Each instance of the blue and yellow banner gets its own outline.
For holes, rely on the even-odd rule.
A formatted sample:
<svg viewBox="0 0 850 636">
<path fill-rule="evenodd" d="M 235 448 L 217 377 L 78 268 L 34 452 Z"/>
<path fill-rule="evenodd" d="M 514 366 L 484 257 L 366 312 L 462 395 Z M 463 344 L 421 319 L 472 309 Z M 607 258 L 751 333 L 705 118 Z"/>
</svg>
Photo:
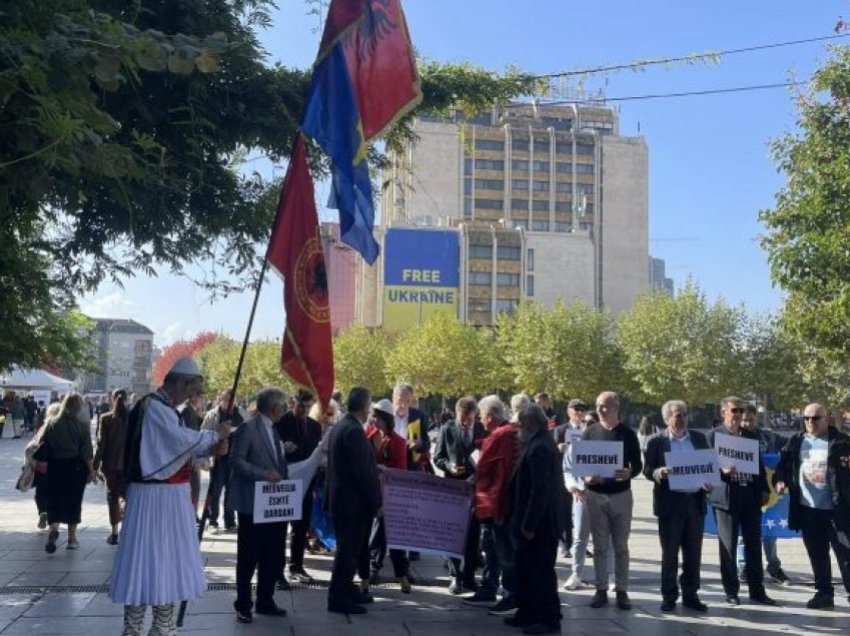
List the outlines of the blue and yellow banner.
<svg viewBox="0 0 850 636">
<path fill-rule="evenodd" d="M 383 325 L 386 329 L 399 331 L 423 324 L 429 317 L 439 313 L 447 313 L 457 317 L 459 302 L 459 240 L 457 231 L 391 228 L 386 232 L 384 248 L 384 276 Z"/>
</svg>

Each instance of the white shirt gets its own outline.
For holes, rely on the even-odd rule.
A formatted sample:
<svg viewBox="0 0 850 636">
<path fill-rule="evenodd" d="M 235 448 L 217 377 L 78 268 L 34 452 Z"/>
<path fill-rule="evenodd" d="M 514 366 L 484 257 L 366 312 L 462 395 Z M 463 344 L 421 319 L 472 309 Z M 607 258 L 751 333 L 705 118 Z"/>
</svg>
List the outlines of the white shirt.
<svg viewBox="0 0 850 636">
<path fill-rule="evenodd" d="M 270 442 L 270 446 L 274 451 L 276 463 L 280 458 L 277 455 L 278 448 L 276 446 L 273 428 L 273 423 L 268 417 L 261 413 L 259 413 L 259 417 L 261 422 Z"/>
<path fill-rule="evenodd" d="M 408 435 L 409 412 L 402 417 L 394 415 L 394 431 L 401 437 L 407 441 Z"/>
</svg>

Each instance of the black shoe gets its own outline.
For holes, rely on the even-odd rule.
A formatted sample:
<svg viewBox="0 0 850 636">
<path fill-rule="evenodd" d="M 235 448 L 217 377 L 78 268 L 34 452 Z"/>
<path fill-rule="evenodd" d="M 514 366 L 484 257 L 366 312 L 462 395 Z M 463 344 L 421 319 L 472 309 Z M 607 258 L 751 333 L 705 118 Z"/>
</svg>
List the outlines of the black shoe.
<svg viewBox="0 0 850 636">
<path fill-rule="evenodd" d="M 252 614 L 250 610 L 240 610 L 236 609 L 236 618 L 238 623 L 245 624 L 249 624 L 253 622 L 253 618 Z"/>
<path fill-rule="evenodd" d="M 51 530 L 49 533 L 47 542 L 45 546 L 45 550 L 48 554 L 52 554 L 56 552 L 56 542 L 58 538 L 59 534 L 58 530 Z"/>
<path fill-rule="evenodd" d="M 271 605 L 267 605 L 262 606 L 258 605 L 255 608 L 255 613 L 257 614 L 281 617 L 285 617 L 287 614 L 286 610 L 277 606 L 276 604 L 272 603 Z"/>
<path fill-rule="evenodd" d="M 750 600 L 755 603 L 768 606 L 779 606 L 779 603 L 775 600 L 771 598 L 765 593 L 762 593 L 754 595 L 750 595 Z"/>
<path fill-rule="evenodd" d="M 463 603 L 468 605 L 491 604 L 496 603 L 496 597 L 495 593 L 485 591 L 480 589 L 469 597 L 463 599 Z"/>
<path fill-rule="evenodd" d="M 780 567 L 780 569 L 768 574 L 770 578 L 775 584 L 783 586 L 791 586 L 791 580 L 784 571 Z"/>
<path fill-rule="evenodd" d="M 705 612 L 708 610 L 708 606 L 699 599 L 699 598 L 695 596 L 693 597 L 687 597 L 683 598 L 682 602 L 682 606 L 689 609 L 700 612 Z"/>
<path fill-rule="evenodd" d="M 603 589 L 604 590 L 597 589 L 591 602 L 589 607 L 596 608 L 600 608 L 608 604 L 608 598 L 607 591 Z"/>
<path fill-rule="evenodd" d="M 313 577 L 306 572 L 303 568 L 299 568 L 295 569 L 290 568 L 289 573 L 291 578 L 297 582 L 304 585 L 309 585 L 315 582 Z"/>
<path fill-rule="evenodd" d="M 540 623 L 536 623 L 523 628 L 523 634 L 533 635 L 548 634 L 560 634 L 561 630 L 560 625 L 548 625 Z"/>
<path fill-rule="evenodd" d="M 734 605 L 737 606 L 741 604 L 740 597 L 737 595 L 733 595 L 731 594 L 726 596 L 726 603 L 730 605 Z"/>
<path fill-rule="evenodd" d="M 676 604 L 676 599 L 664 599 L 659 609 L 663 612 L 671 612 L 675 610 Z"/>
<path fill-rule="evenodd" d="M 515 615 L 513 616 L 509 616 L 503 619 L 504 624 L 513 627 L 519 627 L 524 628 L 530 626 L 527 619 L 519 617 Z"/>
<path fill-rule="evenodd" d="M 374 598 L 368 591 L 361 590 L 357 590 L 352 596 L 352 602 L 359 605 L 375 603 Z"/>
<path fill-rule="evenodd" d="M 327 609 L 328 612 L 349 615 L 365 614 L 368 611 L 363 606 L 352 603 L 348 604 L 333 604 L 329 603 Z"/>
<path fill-rule="evenodd" d="M 806 603 L 806 607 L 809 609 L 830 609 L 834 608 L 834 598 L 831 596 L 817 594 Z"/>
<path fill-rule="evenodd" d="M 627 592 L 623 591 L 616 591 L 616 604 L 619 609 L 624 610 L 630 610 L 632 606 Z"/>
<path fill-rule="evenodd" d="M 106 541 L 109 545 L 117 545 L 118 543 L 118 535 L 114 533 L 110 534 Z"/>
<path fill-rule="evenodd" d="M 277 579 L 276 584 L 276 589 L 283 591 L 287 591 L 291 590 L 291 585 L 284 575 Z"/>
<path fill-rule="evenodd" d="M 510 616 L 515 615 L 518 609 L 517 603 L 514 598 L 503 598 L 489 609 L 488 614 L 496 616 Z"/>
</svg>

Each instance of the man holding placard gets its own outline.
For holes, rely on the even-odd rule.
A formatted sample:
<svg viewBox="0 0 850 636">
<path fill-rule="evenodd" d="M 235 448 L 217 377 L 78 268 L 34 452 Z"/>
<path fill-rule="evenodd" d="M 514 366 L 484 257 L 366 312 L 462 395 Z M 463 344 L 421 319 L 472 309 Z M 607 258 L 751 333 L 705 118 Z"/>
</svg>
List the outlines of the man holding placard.
<svg viewBox="0 0 850 636">
<path fill-rule="evenodd" d="M 719 470 L 715 456 L 702 433 L 688 430 L 688 414 L 686 402 L 673 400 L 664 404 L 661 410 L 667 429 L 649 440 L 645 456 L 644 476 L 654 482 L 653 497 L 653 511 L 658 520 L 659 535 L 662 552 L 661 574 L 662 612 L 674 611 L 679 594 L 677 579 L 679 552 L 682 552 L 682 574 L 680 578 L 683 606 L 703 613 L 708 608 L 698 597 L 706 504 L 706 492 L 713 488 L 713 482 L 719 479 Z"/>
<path fill-rule="evenodd" d="M 237 598 L 234 604 L 238 623 L 252 623 L 251 579 L 257 570 L 257 592 L 256 613 L 284 617 L 287 611 L 278 607 L 273 598 L 276 578 L 283 567 L 287 522 L 277 520 L 273 514 L 270 521 L 255 516 L 255 493 L 258 483 L 273 486 L 287 478 L 288 470 L 279 435 L 272 425 L 286 412 L 286 395 L 278 388 L 265 388 L 257 395 L 257 415 L 240 426 L 234 436 L 230 455 L 231 479 L 227 492 L 227 505 L 238 513 L 236 581 Z M 300 501 L 296 507 L 300 510 Z"/>
<path fill-rule="evenodd" d="M 731 396 L 721 400 L 722 425 L 710 431 L 707 437 L 709 445 L 716 449 L 721 471 L 722 486 L 712 489 L 710 497 L 718 530 L 721 576 L 727 603 L 733 605 L 740 605 L 739 591 L 740 587 L 736 561 L 736 554 L 739 533 L 743 536 L 749 597 L 753 602 L 774 607 L 778 603 L 766 594 L 764 586 L 764 572 L 761 554 L 761 507 L 768 502 L 769 493 L 764 466 L 760 457 L 758 439 L 755 433 L 741 427 L 744 410 L 744 401 L 737 397 Z"/>
<path fill-rule="evenodd" d="M 626 425 L 619 423 L 619 395 L 608 390 L 597 397 L 596 406 L 601 422 L 588 427 L 572 451 L 573 476 L 583 476 L 588 488 L 580 496 L 586 498 L 594 544 L 594 566 L 596 577 L 596 591 L 590 607 L 599 608 L 607 604 L 608 566 L 609 543 L 613 542 L 616 586 L 616 602 L 619 609 L 627 610 L 632 607 L 627 593 L 629 574 L 629 552 L 628 543 L 631 527 L 633 504 L 630 479 L 642 471 L 642 461 L 639 443 L 636 434 Z"/>
</svg>

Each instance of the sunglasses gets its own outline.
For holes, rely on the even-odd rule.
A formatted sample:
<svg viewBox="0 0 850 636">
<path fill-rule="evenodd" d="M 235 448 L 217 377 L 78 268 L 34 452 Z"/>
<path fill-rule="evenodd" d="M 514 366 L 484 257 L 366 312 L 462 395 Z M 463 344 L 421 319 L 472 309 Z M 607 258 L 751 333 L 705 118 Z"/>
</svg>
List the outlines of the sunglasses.
<svg viewBox="0 0 850 636">
<path fill-rule="evenodd" d="M 583 420 L 583 423 L 588 425 L 597 423 L 595 422 L 597 421 L 591 418 L 588 418 Z"/>
<path fill-rule="evenodd" d="M 822 418 L 822 416 L 818 415 L 814 416 L 805 416 L 802 418 L 806 421 L 819 422 Z"/>
<path fill-rule="evenodd" d="M 731 413 L 736 414 L 743 414 L 744 410 L 745 409 L 736 407 L 730 409 Z"/>
</svg>

